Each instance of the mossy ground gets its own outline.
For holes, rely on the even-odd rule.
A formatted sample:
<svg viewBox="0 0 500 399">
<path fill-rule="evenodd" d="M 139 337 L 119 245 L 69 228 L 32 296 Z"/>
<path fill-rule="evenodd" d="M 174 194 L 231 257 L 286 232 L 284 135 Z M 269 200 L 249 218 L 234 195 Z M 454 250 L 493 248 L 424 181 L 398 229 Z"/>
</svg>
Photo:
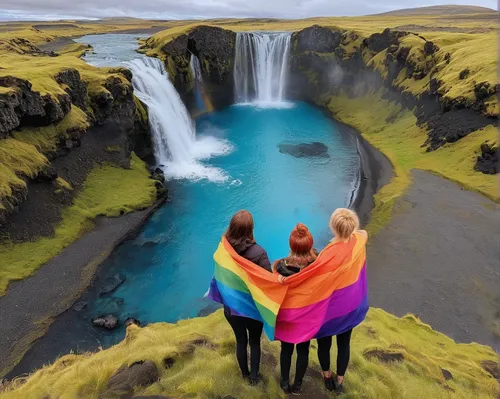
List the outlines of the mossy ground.
<svg viewBox="0 0 500 399">
<path fill-rule="evenodd" d="M 206 317 L 180 321 L 176 324 L 157 323 L 141 328 L 135 326 L 129 327 L 125 340 L 112 348 L 92 354 L 64 356 L 53 364 L 38 371 L 26 379 L 17 380 L 0 395 L 2 399 L 25 397 L 34 398 L 54 397 L 63 398 L 83 397 L 88 398 L 106 397 L 107 380 L 122 366 L 145 360 L 154 360 L 160 371 L 160 380 L 146 388 L 137 388 L 135 394 L 187 398 L 216 398 L 228 395 L 238 398 L 271 398 L 284 397 L 279 387 L 279 344 L 263 338 L 262 374 L 264 380 L 256 387 L 251 387 L 241 378 L 234 353 L 235 345 L 233 333 L 221 312 Z M 495 398 L 498 391 L 498 383 L 480 364 L 484 361 L 498 363 L 498 357 L 490 348 L 476 344 L 457 344 L 449 338 L 435 331 L 412 316 L 397 318 L 379 309 L 372 308 L 366 320 L 354 332 L 351 345 L 352 350 L 350 366 L 346 375 L 345 398 L 469 398 Z M 304 382 L 304 397 L 308 391 L 312 396 L 324 394 L 314 340 L 310 357 L 310 370 Z M 399 353 L 405 358 L 401 361 L 385 362 L 370 357 L 365 353 L 376 349 L 384 353 Z M 442 370 L 447 370 L 453 378 L 446 380 Z M 164 362 L 169 357 L 173 366 L 167 369 Z M 336 349 L 332 348 L 332 359 L 335 359 Z"/>
<path fill-rule="evenodd" d="M 153 180 L 149 179 L 149 172 L 144 162 L 133 153 L 130 170 L 110 165 L 96 165 L 87 178 L 82 189 L 76 196 L 72 205 L 62 211 L 62 221 L 55 229 L 54 237 L 44 237 L 31 242 L 11 244 L 7 242 L 0 245 L 0 295 L 4 294 L 10 281 L 22 279 L 30 275 L 41 265 L 49 260 L 84 233 L 93 227 L 93 220 L 98 216 L 107 216 L 114 217 L 138 209 L 142 209 L 152 205 L 156 198 L 156 191 Z M 72 188 L 68 183 L 62 180 L 55 180 L 54 185 L 54 190 L 68 190 Z"/>
<path fill-rule="evenodd" d="M 70 111 L 60 122 L 43 127 L 27 127 L 23 128 L 18 131 L 14 131 L 12 135 L 17 140 L 29 144 L 34 145 L 39 152 L 44 153 L 56 150 L 58 141 L 68 137 L 67 132 L 70 130 L 77 130 L 86 131 L 90 126 L 87 115 L 79 108 L 73 105 Z"/>
<path fill-rule="evenodd" d="M 474 165 L 482 142 L 496 143 L 498 139 L 498 131 L 495 125 L 491 125 L 481 130 L 474 132 L 455 143 L 449 143 L 436 151 L 428 152 L 422 146 L 427 137 L 426 128 L 417 126 L 415 117 L 412 112 L 395 103 L 382 99 L 380 92 L 375 92 L 360 98 L 351 98 L 345 95 L 321 98 L 318 102 L 330 110 L 335 118 L 358 129 L 371 144 L 382 151 L 393 164 L 395 174 L 390 183 L 381 189 L 375 196 L 375 208 L 372 213 L 369 228 L 373 234 L 388 223 L 395 202 L 411 184 L 410 170 L 414 168 L 431 171 L 454 181 L 469 189 L 482 193 L 495 201 L 499 201 L 498 176 L 484 174 L 474 171 Z"/>
</svg>

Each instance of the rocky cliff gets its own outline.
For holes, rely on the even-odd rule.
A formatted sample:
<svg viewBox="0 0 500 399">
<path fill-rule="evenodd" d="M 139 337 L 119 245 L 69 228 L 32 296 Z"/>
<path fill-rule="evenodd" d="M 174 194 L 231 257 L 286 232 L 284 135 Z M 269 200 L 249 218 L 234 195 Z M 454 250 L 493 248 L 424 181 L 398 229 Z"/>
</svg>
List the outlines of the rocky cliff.
<svg viewBox="0 0 500 399">
<path fill-rule="evenodd" d="M 454 54 L 447 52 L 422 36 L 411 32 L 389 29 L 364 37 L 353 31 L 332 29 L 315 25 L 293 34 L 292 43 L 291 62 L 292 76 L 290 89 L 296 98 L 316 101 L 323 96 L 345 93 L 352 97 L 358 97 L 373 91 L 382 90 L 384 98 L 398 102 L 414 112 L 420 126 L 426 125 L 428 129 L 428 139 L 421 144 L 432 152 L 446 143 L 455 142 L 470 133 L 489 125 L 496 124 L 498 120 L 498 114 L 496 97 L 499 86 L 487 81 L 465 80 L 469 78 L 467 69 L 452 75 Z M 451 80 L 462 81 L 469 85 L 458 95 L 452 92 Z"/>
<path fill-rule="evenodd" d="M 84 69 L 82 74 L 78 67 L 84 63 L 72 58 L 67 64 L 76 63 L 76 67 L 64 66 L 63 62 L 46 71 L 41 68 L 38 75 L 31 74 L 34 83 L 28 78 L 17 77 L 15 68 L 0 69 L 0 170 L 0 224 L 2 228 L 3 238 L 13 242 L 29 240 L 40 235 L 51 235 L 55 224 L 60 220 L 62 207 L 69 204 L 90 171 L 96 164 L 109 163 L 127 168 L 130 164 L 130 155 L 133 150 L 144 159 L 152 156 L 152 151 L 147 120 L 147 112 L 139 100 L 134 97 L 131 82 L 132 74 L 126 69 Z M 42 65 L 51 54 L 23 55 L 25 63 L 37 62 Z M 8 52 L 6 57 L 13 57 Z"/>
<path fill-rule="evenodd" d="M 199 58 L 204 84 L 207 94 L 215 108 L 222 108 L 232 104 L 234 100 L 234 84 L 233 71 L 236 36 L 235 32 L 216 27 L 204 26 L 196 26 L 188 32 L 180 34 L 161 46 L 159 55 L 164 61 L 171 80 L 190 110 L 194 97 L 193 91 L 194 83 L 194 77 L 189 67 L 192 54 Z M 143 49 L 151 48 L 155 42 L 155 37 L 145 42 Z"/>
</svg>

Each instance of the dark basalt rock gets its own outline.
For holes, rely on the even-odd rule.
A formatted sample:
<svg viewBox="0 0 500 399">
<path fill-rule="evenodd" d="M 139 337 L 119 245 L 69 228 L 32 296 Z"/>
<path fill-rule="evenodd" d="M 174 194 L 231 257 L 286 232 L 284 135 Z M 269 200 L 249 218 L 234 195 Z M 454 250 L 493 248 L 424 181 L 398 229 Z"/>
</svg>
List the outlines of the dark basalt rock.
<svg viewBox="0 0 500 399">
<path fill-rule="evenodd" d="M 199 59 L 206 93 L 211 100 L 215 108 L 220 108 L 230 105 L 234 100 L 234 83 L 233 76 L 234 54 L 236 39 L 236 33 L 222 28 L 205 26 L 199 26 L 187 35 L 182 35 L 163 46 L 162 51 L 168 57 L 165 66 L 174 85 L 189 108 L 194 99 L 192 91 L 192 84 L 193 78 L 190 73 L 189 63 L 192 54 L 196 55 Z"/>
<path fill-rule="evenodd" d="M 392 45 L 399 45 L 399 39 L 410 34 L 408 32 L 400 31 L 395 31 L 388 28 L 381 33 L 375 33 L 366 39 L 362 43 L 372 51 L 377 53 L 382 51 Z"/>
<path fill-rule="evenodd" d="M 55 168 L 49 166 L 39 172 L 35 179 L 38 182 L 49 182 L 54 180 L 58 178 L 58 174 Z"/>
<path fill-rule="evenodd" d="M 463 70 L 459 73 L 459 79 L 462 80 L 466 79 L 469 75 L 470 74 L 470 70 L 471 69 L 467 68 Z"/>
<path fill-rule="evenodd" d="M 101 289 L 99 293 L 99 296 L 104 296 L 109 294 L 113 292 L 120 286 L 125 282 L 126 278 L 125 276 L 118 273 L 111 278 L 107 279 L 105 283 Z"/>
<path fill-rule="evenodd" d="M 446 381 L 454 379 L 452 374 L 449 370 L 443 369 L 441 367 L 441 370 L 443 377 Z"/>
<path fill-rule="evenodd" d="M 365 351 L 363 354 L 364 357 L 368 359 L 376 359 L 384 363 L 399 362 L 404 360 L 404 354 L 400 352 L 386 350 L 378 349 L 372 349 L 374 350 Z"/>
<path fill-rule="evenodd" d="M 492 146 L 486 143 L 483 143 L 480 148 L 482 154 L 478 156 L 476 161 L 475 170 L 481 172 L 485 174 L 495 174 L 500 173 L 500 153 L 499 149 Z"/>
<path fill-rule="evenodd" d="M 488 82 L 481 82 L 476 85 L 474 89 L 475 95 L 477 100 L 479 101 L 483 101 L 496 93 L 496 88 L 495 86 L 491 86 Z"/>
<path fill-rule="evenodd" d="M 124 365 L 108 380 L 107 389 L 104 393 L 103 397 L 111 397 L 132 398 L 135 387 L 146 387 L 151 385 L 157 381 L 160 377 L 159 371 L 156 365 L 153 361 L 147 360 L 145 361 L 137 362 L 128 367 Z"/>
<path fill-rule="evenodd" d="M 14 90 L 8 93 L 0 94 L 0 136 L 5 137 L 12 129 L 17 128 L 20 124 L 39 126 L 45 121 L 45 102 L 38 92 L 32 91 L 32 86 L 29 81 L 11 76 L 0 77 L 0 86 L 14 88 Z"/>
<path fill-rule="evenodd" d="M 104 328 L 110 330 L 112 330 L 116 328 L 119 322 L 119 319 L 115 316 L 111 314 L 107 315 L 103 315 L 93 318 L 92 319 L 92 323 L 95 327 L 99 327 Z"/>
<path fill-rule="evenodd" d="M 86 109 L 89 103 L 88 92 L 88 88 L 87 83 L 82 80 L 79 71 L 73 68 L 68 68 L 58 73 L 55 77 L 56 81 L 60 84 L 63 84 L 67 86 L 66 91 L 70 97 L 72 103 L 84 110 Z"/>
<path fill-rule="evenodd" d="M 329 158 L 328 148 L 325 144 L 318 142 L 313 142 L 311 143 L 303 143 L 297 144 L 283 143 L 278 145 L 280 153 L 287 154 L 291 155 L 297 158 L 310 157 L 316 157 Z"/>
<path fill-rule="evenodd" d="M 113 68 L 108 71 L 111 73 L 117 73 L 121 74 L 130 82 L 132 82 L 133 75 L 131 71 L 129 69 L 120 67 L 118 68 Z"/>
<path fill-rule="evenodd" d="M 328 53 L 335 52 L 342 41 L 342 33 L 338 31 L 333 31 L 330 29 L 316 25 L 310 27 L 294 33 L 292 36 L 292 41 L 295 53 L 310 51 L 321 53 Z"/>
<path fill-rule="evenodd" d="M 129 327 L 131 325 L 135 325 L 139 327 L 141 326 L 141 325 L 140 321 L 132 317 L 130 317 L 126 319 L 124 325 L 125 323 L 125 327 Z"/>
<path fill-rule="evenodd" d="M 424 46 L 424 53 L 426 56 L 431 55 L 439 51 L 439 47 L 436 45 L 431 41 L 427 41 Z"/>
<path fill-rule="evenodd" d="M 481 363 L 482 368 L 486 371 L 494 378 L 500 381 L 500 364 L 491 360 L 482 360 Z"/>
<path fill-rule="evenodd" d="M 152 174 L 151 177 L 152 179 L 160 182 L 163 184 L 165 181 L 165 176 L 163 170 L 159 168 L 156 168 Z"/>
</svg>

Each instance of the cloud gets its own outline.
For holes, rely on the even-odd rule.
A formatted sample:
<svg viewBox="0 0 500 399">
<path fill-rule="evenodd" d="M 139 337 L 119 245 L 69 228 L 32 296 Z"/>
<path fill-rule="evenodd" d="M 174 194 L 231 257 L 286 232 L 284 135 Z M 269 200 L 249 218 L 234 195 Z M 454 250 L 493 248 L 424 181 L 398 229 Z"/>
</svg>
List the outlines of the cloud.
<svg viewBox="0 0 500 399">
<path fill-rule="evenodd" d="M 42 19 L 85 18 L 99 18 L 115 16 L 121 16 L 156 19 L 177 19 L 223 17 L 262 17 L 301 18 L 315 16 L 365 15 L 397 9 L 440 4 L 443 0 L 385 0 L 381 2 L 370 0 L 351 0 L 347 2 L 343 0 L 42 0 L 0 0 L 1 8 L 0 19 L 18 19 L 37 18 Z M 496 0 L 476 0 L 473 5 L 496 8 Z M 453 0 L 455 4 L 470 4 L 472 0 Z"/>
</svg>

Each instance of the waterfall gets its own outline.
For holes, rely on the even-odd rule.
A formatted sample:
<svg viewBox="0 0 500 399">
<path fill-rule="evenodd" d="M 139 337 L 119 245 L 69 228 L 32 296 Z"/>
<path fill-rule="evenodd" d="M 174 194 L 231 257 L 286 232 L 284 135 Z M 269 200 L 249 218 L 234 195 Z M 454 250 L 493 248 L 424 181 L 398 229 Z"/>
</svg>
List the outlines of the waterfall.
<svg viewBox="0 0 500 399">
<path fill-rule="evenodd" d="M 155 58 L 143 57 L 126 63 L 133 73 L 133 84 L 137 97 L 148 106 L 149 121 L 157 164 L 164 167 L 166 176 L 172 178 L 208 179 L 215 181 L 223 181 L 227 178 L 222 170 L 203 165 L 197 161 L 230 152 L 231 147 L 227 142 L 211 137 L 196 138 L 195 126 L 177 91 L 169 80 L 162 62 Z"/>
<path fill-rule="evenodd" d="M 195 114 L 199 115 L 206 112 L 212 112 L 213 108 L 212 104 L 205 91 L 201 69 L 200 62 L 197 56 L 191 53 L 190 65 L 190 69 L 193 76 L 194 82 L 194 90 L 196 106 L 196 110 Z"/>
<path fill-rule="evenodd" d="M 255 103 L 267 106 L 279 106 L 285 104 L 286 87 L 288 74 L 291 33 L 265 33 L 261 32 L 247 33 L 237 33 L 234 73 L 235 85 L 235 98 L 237 103 Z"/>
</svg>

